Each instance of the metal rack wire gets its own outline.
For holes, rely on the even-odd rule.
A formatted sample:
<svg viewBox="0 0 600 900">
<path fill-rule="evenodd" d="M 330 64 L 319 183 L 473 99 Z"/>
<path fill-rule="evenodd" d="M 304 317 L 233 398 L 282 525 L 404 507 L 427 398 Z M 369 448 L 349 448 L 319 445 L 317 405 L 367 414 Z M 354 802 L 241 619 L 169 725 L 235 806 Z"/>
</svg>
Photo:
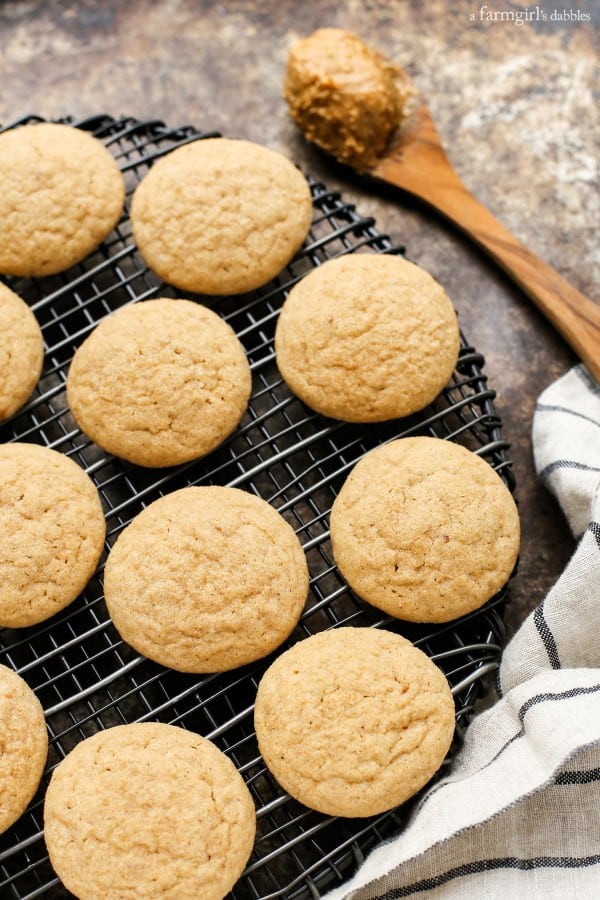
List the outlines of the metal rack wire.
<svg viewBox="0 0 600 900">
<path fill-rule="evenodd" d="M 364 453 L 385 440 L 410 434 L 427 434 L 461 442 L 486 459 L 513 490 L 514 484 L 492 392 L 482 371 L 483 359 L 462 335 L 459 363 L 448 386 L 429 408 L 409 418 L 375 426 L 344 425 L 313 414 L 283 385 L 274 362 L 273 337 L 277 313 L 290 287 L 308 271 L 328 259 L 347 253 L 403 253 L 337 193 L 311 180 L 314 214 L 310 235 L 296 257 L 274 282 L 241 298 L 199 298 L 229 321 L 245 346 L 253 373 L 253 393 L 248 411 L 237 431 L 208 458 L 170 470 L 142 470 L 104 453 L 79 432 L 65 403 L 65 379 L 74 350 L 101 319 L 123 304 L 175 293 L 147 269 L 134 247 L 127 210 L 113 233 L 88 259 L 68 272 L 41 280 L 7 279 L 8 284 L 29 302 L 43 329 L 46 350 L 44 371 L 33 399 L 14 418 L 0 427 L 0 441 L 30 441 L 52 447 L 74 458 L 95 479 L 107 518 L 106 552 L 124 527 L 147 503 L 181 486 L 213 483 L 239 486 L 270 501 L 296 529 L 306 553 L 311 575 L 309 599 L 298 627 L 286 645 L 323 629 L 347 624 L 389 627 L 402 633 L 432 657 L 449 678 L 456 704 L 457 730 L 453 753 L 491 674 L 498 667 L 504 635 L 502 617 L 506 588 L 478 612 L 446 625 L 425 627 L 391 621 L 353 595 L 333 564 L 327 521 L 332 502 L 349 470 Z M 69 897 L 49 866 L 42 833 L 43 796 L 51 770 L 82 738 L 117 724 L 147 720 L 169 722 L 193 730 L 213 740 L 235 763 L 253 795 L 259 820 L 255 848 L 246 870 L 230 896 L 236 900 L 316 898 L 349 876 L 368 850 L 401 828 L 407 810 L 401 808 L 372 819 L 350 820 L 328 818 L 305 808 L 282 792 L 262 763 L 254 737 L 252 709 L 257 685 L 271 658 L 226 674 L 191 676 L 169 671 L 141 657 L 120 640 L 107 615 L 102 592 L 103 560 L 80 599 L 50 621 L 26 630 L 0 629 L 0 661 L 23 675 L 44 706 L 51 743 L 46 777 L 28 810 L 0 840 L 0 897 L 5 898 Z M 172 129 L 159 122 L 99 116 L 78 122 L 62 120 L 96 134 L 114 154 L 125 176 L 128 198 L 153 161 L 181 144 L 209 136 L 191 127 Z M 36 119 L 29 118 L 6 127 L 16 127 Z"/>
</svg>

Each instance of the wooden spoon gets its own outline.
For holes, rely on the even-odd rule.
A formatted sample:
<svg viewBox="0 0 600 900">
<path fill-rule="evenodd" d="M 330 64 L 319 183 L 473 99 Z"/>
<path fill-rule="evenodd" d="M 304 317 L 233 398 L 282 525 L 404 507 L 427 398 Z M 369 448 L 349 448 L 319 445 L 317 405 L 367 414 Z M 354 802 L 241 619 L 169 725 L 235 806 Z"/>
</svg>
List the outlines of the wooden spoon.
<svg viewBox="0 0 600 900">
<path fill-rule="evenodd" d="M 584 363 L 594 377 L 600 381 L 600 307 L 572 286 L 558 273 L 529 250 L 490 213 L 468 190 L 455 171 L 443 147 L 441 139 L 425 103 L 420 103 L 408 126 L 402 130 L 396 141 L 370 170 L 369 174 L 412 194 L 431 205 L 458 226 L 496 261 L 550 321 Z"/>
</svg>

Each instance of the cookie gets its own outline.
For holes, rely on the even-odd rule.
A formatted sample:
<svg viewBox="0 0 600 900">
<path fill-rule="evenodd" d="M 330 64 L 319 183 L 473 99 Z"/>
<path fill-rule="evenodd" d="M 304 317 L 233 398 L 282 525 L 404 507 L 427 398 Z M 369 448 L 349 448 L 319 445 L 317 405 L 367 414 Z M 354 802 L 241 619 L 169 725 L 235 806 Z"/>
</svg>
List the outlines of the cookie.
<svg viewBox="0 0 600 900">
<path fill-rule="evenodd" d="M 216 486 L 185 487 L 149 504 L 120 535 L 108 557 L 104 575 L 105 600 L 112 619 L 120 635 L 140 653 L 168 667 L 185 672 L 216 672 L 235 668 L 267 655 L 285 640 L 298 622 L 308 593 L 308 570 L 302 547 L 291 526 L 266 501 L 239 489 Z"/>
<path fill-rule="evenodd" d="M 104 900 L 108 898 L 163 898 L 169 900 L 222 900 L 241 875 L 252 850 L 256 826 L 255 811 L 251 795 L 232 762 L 213 743 L 198 735 L 168 724 L 145 723 L 116 726 L 98 733 L 78 744 L 54 770 L 46 795 L 44 809 L 44 834 L 51 864 L 67 889 L 81 900 Z"/>
<path fill-rule="evenodd" d="M 364 253 L 331 259 L 313 270 L 293 287 L 284 303 L 277 324 L 275 338 L 276 361 L 281 374 L 290 389 L 312 409 L 326 416 L 349 422 L 378 422 L 405 416 L 424 408 L 437 396 L 448 381 L 456 364 L 459 351 L 459 332 L 456 314 L 443 288 L 424 270 L 398 256 Z"/>
<path fill-rule="evenodd" d="M 461 445 L 433 437 L 400 438 L 371 451 L 356 464 L 333 503 L 330 520 L 333 555 L 341 573 L 358 596 L 391 615 L 408 621 L 441 623 L 451 621 L 480 607 L 505 585 L 516 563 L 519 548 L 520 528 L 517 507 L 506 485 L 486 461 Z"/>
<path fill-rule="evenodd" d="M 247 407 L 251 390 L 251 372 L 243 347 L 228 324 L 212 311 L 192 301 L 159 298 L 120 308 L 101 322 L 76 351 L 67 377 L 67 400 L 76 422 L 84 433 L 106 451 L 141 466 L 162 467 L 184 463 L 208 454 L 233 432 Z"/>
<path fill-rule="evenodd" d="M 0 446 L 0 614 L 0 627 L 25 627 L 41 622 L 61 610 L 78 596 L 94 572 L 103 548 L 105 533 L 105 521 L 97 489 L 87 474 L 73 461 L 64 455 L 48 448 L 26 443 L 7 443 Z"/>
<path fill-rule="evenodd" d="M 125 194 L 124 180 L 114 159 L 101 142 L 85 131 L 64 124 L 40 123 L 8 130 L 0 135 L 0 273 L 19 276 L 44 276 L 65 270 L 86 257 L 110 233 L 121 215 Z"/>
<path fill-rule="evenodd" d="M 260 751 L 265 763 L 282 787 L 298 801 L 326 815 L 357 817 L 377 815 L 404 802 L 424 786 L 441 766 L 450 746 L 454 731 L 454 702 L 445 676 L 423 652 L 395 633 L 367 628 L 342 627 L 312 635 L 278 657 L 259 683 L 255 707 L 255 727 Z"/>
<path fill-rule="evenodd" d="M 209 295 L 238 294 L 257 288 L 274 278 L 290 261 L 305 239 L 312 220 L 312 199 L 307 181 L 297 168 L 281 154 L 249 141 L 216 138 L 197 141 L 178 148 L 156 162 L 134 192 L 131 207 L 131 222 L 135 241 L 146 262 L 161 278 L 181 289 Z"/>
<path fill-rule="evenodd" d="M 39 379 L 43 364 L 44 348 L 41 330 L 35 316 L 22 299 L 0 281 L 0 421 L 9 417 L 19 409 L 30 397 Z"/>
<path fill-rule="evenodd" d="M 34 693 L 24 680 L 9 668 L 0 664 L 0 834 L 7 830 L 23 813 L 35 794 L 42 778 L 48 751 L 48 738 L 42 706 Z"/>
</svg>

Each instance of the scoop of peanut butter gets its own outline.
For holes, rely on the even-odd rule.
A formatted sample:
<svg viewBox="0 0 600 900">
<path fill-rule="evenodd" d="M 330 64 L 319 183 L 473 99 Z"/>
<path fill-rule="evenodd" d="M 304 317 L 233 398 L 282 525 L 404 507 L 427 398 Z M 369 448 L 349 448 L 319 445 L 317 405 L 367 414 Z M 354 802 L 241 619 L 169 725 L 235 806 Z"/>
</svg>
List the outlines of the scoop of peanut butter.
<svg viewBox="0 0 600 900">
<path fill-rule="evenodd" d="M 360 171 L 366 171 L 373 167 L 384 152 L 391 136 L 403 120 L 406 102 L 410 92 L 403 71 L 351 33 L 338 28 L 322 28 L 295 44 L 289 54 L 284 85 L 284 94 L 292 117 L 307 138 L 338 159 Z"/>
</svg>

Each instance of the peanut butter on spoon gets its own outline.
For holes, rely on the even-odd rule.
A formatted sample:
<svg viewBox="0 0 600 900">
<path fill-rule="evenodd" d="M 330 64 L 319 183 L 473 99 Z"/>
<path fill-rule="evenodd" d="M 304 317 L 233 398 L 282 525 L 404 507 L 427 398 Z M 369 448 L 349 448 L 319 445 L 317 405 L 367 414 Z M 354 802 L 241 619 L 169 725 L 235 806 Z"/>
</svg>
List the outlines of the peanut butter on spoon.
<svg viewBox="0 0 600 900">
<path fill-rule="evenodd" d="M 322 28 L 294 44 L 289 55 L 283 91 L 292 117 L 308 139 L 342 162 L 362 172 L 371 169 L 385 151 L 391 137 L 405 119 L 407 102 L 412 92 L 402 69 L 368 46 L 354 34 L 338 28 Z"/>
<path fill-rule="evenodd" d="M 284 92 L 292 117 L 308 139 L 357 171 L 399 188 L 428 203 L 458 226 L 494 260 L 548 319 L 585 364 L 592 375 L 600 381 L 600 306 L 573 287 L 558 273 L 537 257 L 492 215 L 468 190 L 452 166 L 426 104 L 418 95 L 403 70 L 366 45 L 356 36 L 342 29 L 322 28 L 297 43 L 290 51 L 285 79 Z"/>
</svg>

